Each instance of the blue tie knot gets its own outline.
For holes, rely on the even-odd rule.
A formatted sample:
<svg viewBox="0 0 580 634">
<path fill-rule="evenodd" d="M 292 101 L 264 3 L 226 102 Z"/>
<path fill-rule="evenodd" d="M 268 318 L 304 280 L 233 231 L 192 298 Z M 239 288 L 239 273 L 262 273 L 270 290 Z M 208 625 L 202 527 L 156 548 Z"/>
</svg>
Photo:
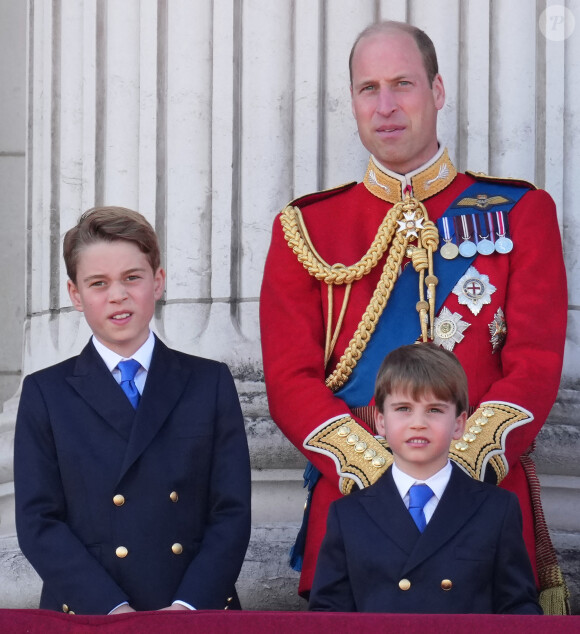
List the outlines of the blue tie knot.
<svg viewBox="0 0 580 634">
<path fill-rule="evenodd" d="M 121 381 L 133 381 L 138 370 L 142 366 L 139 362 L 134 359 L 129 359 L 118 363 L 118 367 L 121 373 Z"/>
<path fill-rule="evenodd" d="M 135 384 L 134 379 L 138 370 L 142 366 L 139 362 L 133 359 L 118 362 L 118 367 L 121 373 L 121 381 L 120 385 L 135 410 L 139 404 L 140 395 Z"/>
<path fill-rule="evenodd" d="M 409 511 L 420 532 L 423 532 L 426 526 L 426 520 L 424 512 L 424 505 L 430 500 L 433 495 L 433 492 L 427 484 L 415 484 L 410 487 L 409 492 Z"/>
</svg>

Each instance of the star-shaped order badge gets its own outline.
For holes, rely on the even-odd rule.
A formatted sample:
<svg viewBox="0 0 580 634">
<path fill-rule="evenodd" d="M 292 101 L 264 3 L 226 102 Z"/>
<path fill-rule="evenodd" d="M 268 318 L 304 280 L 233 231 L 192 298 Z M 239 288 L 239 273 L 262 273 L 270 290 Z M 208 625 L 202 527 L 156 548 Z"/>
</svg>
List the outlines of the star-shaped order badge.
<svg viewBox="0 0 580 634">
<path fill-rule="evenodd" d="M 491 284 L 487 275 L 479 273 L 475 267 L 470 266 L 462 278 L 458 281 L 452 292 L 457 295 L 459 304 L 467 306 L 474 315 L 478 315 L 483 305 L 491 303 L 491 295 L 496 291 L 496 287 Z"/>
<path fill-rule="evenodd" d="M 404 212 L 404 220 L 398 220 L 399 228 L 396 232 L 406 231 L 406 237 L 414 236 L 414 237 L 418 238 L 418 233 L 416 232 L 424 228 L 422 224 L 423 220 L 422 218 L 416 219 L 416 212 L 412 211 L 413 212 Z"/>
<path fill-rule="evenodd" d="M 444 348 L 449 351 L 453 350 L 454 346 L 462 341 L 464 337 L 463 332 L 471 325 L 462 320 L 462 316 L 458 313 L 453 313 L 444 306 L 439 315 L 435 318 L 434 325 L 434 343 L 439 346 Z"/>
<path fill-rule="evenodd" d="M 500 306 L 497 311 L 492 322 L 488 325 L 491 337 L 490 341 L 492 345 L 492 354 L 495 354 L 499 350 L 501 350 L 505 342 L 507 334 L 507 326 L 505 316 Z"/>
</svg>

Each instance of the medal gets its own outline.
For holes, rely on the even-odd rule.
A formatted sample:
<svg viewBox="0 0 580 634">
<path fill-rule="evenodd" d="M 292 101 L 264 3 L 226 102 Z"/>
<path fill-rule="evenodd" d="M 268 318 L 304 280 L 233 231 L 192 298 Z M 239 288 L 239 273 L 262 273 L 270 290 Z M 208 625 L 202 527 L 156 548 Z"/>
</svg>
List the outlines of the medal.
<svg viewBox="0 0 580 634">
<path fill-rule="evenodd" d="M 453 241 L 451 234 L 450 221 L 449 217 L 442 217 L 440 220 L 440 226 L 441 226 L 445 244 L 441 247 L 440 252 L 442 257 L 449 260 L 456 258 L 459 253 L 459 250 L 457 246 Z"/>
<path fill-rule="evenodd" d="M 486 231 L 484 236 L 485 217 L 480 213 L 476 216 L 474 216 L 475 232 L 475 236 L 478 254 L 479 253 L 486 256 L 494 253 L 495 249 L 493 242 L 489 240 L 490 232 L 489 227 L 485 226 Z"/>
<path fill-rule="evenodd" d="M 504 212 L 500 211 L 495 213 L 498 229 L 497 235 L 498 236 L 495 242 L 495 251 L 502 254 L 506 254 L 512 251 L 513 247 L 513 242 L 507 235 L 507 227 L 506 218 Z"/>
<path fill-rule="evenodd" d="M 460 233 L 462 241 L 459 247 L 459 254 L 466 258 L 471 258 L 478 252 L 475 243 L 470 240 L 471 236 L 469 225 L 471 216 L 463 215 L 456 218 L 456 222 L 459 226 L 460 230 L 458 233 Z"/>
<path fill-rule="evenodd" d="M 500 235 L 496 241 L 495 246 L 495 251 L 501 254 L 506 254 L 512 251 L 513 247 L 513 243 L 511 239 Z"/>
<path fill-rule="evenodd" d="M 468 240 L 464 240 L 459 247 L 459 251 L 460 255 L 466 258 L 471 258 L 477 253 L 477 249 L 475 244 Z"/>
<path fill-rule="evenodd" d="M 491 337 L 490 342 L 492 345 L 492 354 L 495 354 L 499 350 L 501 350 L 505 342 L 507 334 L 507 326 L 505 316 L 500 306 L 497 311 L 492 322 L 488 326 Z"/>
<path fill-rule="evenodd" d="M 441 247 L 440 252 L 442 257 L 448 260 L 455 259 L 459 253 L 459 248 L 452 242 L 447 242 Z"/>
<path fill-rule="evenodd" d="M 424 228 L 422 224 L 424 218 L 416 218 L 416 213 L 414 210 L 409 212 L 404 212 L 404 219 L 397 221 L 399 228 L 397 229 L 397 233 L 405 230 L 405 235 L 410 241 L 413 237 L 418 238 L 418 232 Z"/>
<path fill-rule="evenodd" d="M 457 295 L 459 304 L 467 306 L 474 315 L 478 315 L 484 305 L 491 303 L 491 295 L 496 291 L 496 287 L 491 284 L 487 275 L 479 273 L 475 267 L 470 266 L 462 278 L 458 281 L 452 292 Z"/>
<path fill-rule="evenodd" d="M 462 341 L 464 337 L 463 332 L 470 324 L 462 320 L 460 313 L 452 313 L 445 307 L 443 307 L 438 317 L 436 317 L 434 324 L 434 343 L 444 348 L 449 351 L 453 350 L 454 346 Z"/>
</svg>

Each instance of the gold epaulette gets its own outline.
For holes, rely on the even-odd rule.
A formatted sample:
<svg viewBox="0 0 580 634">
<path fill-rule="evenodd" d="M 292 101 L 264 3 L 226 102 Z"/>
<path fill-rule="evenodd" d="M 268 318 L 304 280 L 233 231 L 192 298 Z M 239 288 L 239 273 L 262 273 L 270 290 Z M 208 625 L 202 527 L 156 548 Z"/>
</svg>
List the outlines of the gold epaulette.
<svg viewBox="0 0 580 634">
<path fill-rule="evenodd" d="M 355 186 L 358 182 L 352 181 L 335 187 L 303 195 L 289 202 L 287 206 L 297 206 L 300 208 L 321 201 L 348 190 Z"/>
<path fill-rule="evenodd" d="M 533 420 L 533 415 L 528 411 L 513 404 L 500 402 L 488 402 L 481 405 L 467 421 L 465 431 L 461 439 L 452 441 L 450 449 L 450 458 L 454 461 L 475 479 L 484 480 L 485 470 L 488 464 L 493 468 L 496 474 L 498 484 L 507 475 L 508 465 L 505 459 L 505 443 L 508 433 L 514 429 Z"/>
<path fill-rule="evenodd" d="M 514 186 L 518 186 L 536 190 L 538 187 L 531 182 L 523 179 L 512 178 L 508 177 L 501 177 L 491 176 L 482 172 L 477 172 L 468 170 L 464 173 L 479 181 L 499 183 Z"/>
<path fill-rule="evenodd" d="M 379 440 L 348 415 L 329 421 L 313 431 L 304 441 L 304 448 L 329 456 L 335 462 L 338 474 L 342 477 L 340 487 L 343 494 L 350 493 L 355 484 L 360 488 L 364 488 L 376 482 L 393 461 L 392 455 Z"/>
</svg>

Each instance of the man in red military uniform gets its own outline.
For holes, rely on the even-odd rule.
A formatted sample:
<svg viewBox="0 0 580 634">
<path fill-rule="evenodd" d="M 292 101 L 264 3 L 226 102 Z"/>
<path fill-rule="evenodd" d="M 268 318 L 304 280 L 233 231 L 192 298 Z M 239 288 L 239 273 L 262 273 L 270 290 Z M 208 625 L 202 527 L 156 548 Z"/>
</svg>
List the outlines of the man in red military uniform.
<svg viewBox="0 0 580 634">
<path fill-rule="evenodd" d="M 432 41 L 421 31 L 406 24 L 389 22 L 369 26 L 356 40 L 350 58 L 352 107 L 361 140 L 371 156 L 363 182 L 307 196 L 292 202 L 275 221 L 261 294 L 261 325 L 265 378 L 272 417 L 288 438 L 305 454 L 320 475 L 313 489 L 299 592 L 308 595 L 331 501 L 357 487 L 363 487 L 377 480 L 392 461 L 384 442 L 374 436 L 372 394 L 376 372 L 387 351 L 407 343 L 432 340 L 456 354 L 469 377 L 470 416 L 464 437 L 450 446 L 450 457 L 474 477 L 498 483 L 518 495 L 523 514 L 524 538 L 544 596 L 544 611 L 559 611 L 548 604 L 567 592 L 554 557 L 537 559 L 539 490 L 529 451 L 554 402 L 560 380 L 566 323 L 567 297 L 560 235 L 553 201 L 548 194 L 527 183 L 458 173 L 444 148 L 437 143 L 436 117 L 446 98 Z"/>
</svg>

